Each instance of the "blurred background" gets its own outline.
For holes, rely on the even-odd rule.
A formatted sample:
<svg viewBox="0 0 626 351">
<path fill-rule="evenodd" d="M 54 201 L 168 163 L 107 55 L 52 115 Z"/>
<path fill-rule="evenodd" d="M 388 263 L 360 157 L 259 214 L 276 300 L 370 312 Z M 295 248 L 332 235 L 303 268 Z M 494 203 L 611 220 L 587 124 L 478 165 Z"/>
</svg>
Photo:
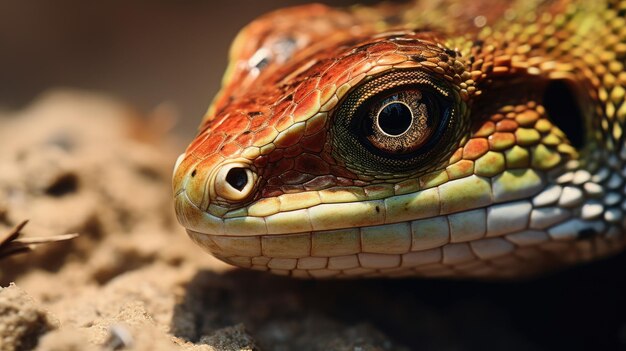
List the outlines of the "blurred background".
<svg viewBox="0 0 626 351">
<path fill-rule="evenodd" d="M 0 109 L 14 109 L 22 107 L 46 90 L 55 87 L 67 87 L 84 89 L 111 94 L 146 112 L 163 102 L 171 102 L 181 117 L 177 129 L 186 139 L 190 138 L 218 88 L 227 62 L 228 49 L 232 40 L 242 27 L 256 17 L 271 10 L 311 2 L 304 0 L 268 0 L 264 1 L 242 0 L 217 1 L 191 0 L 182 1 L 166 0 L 134 0 L 93 1 L 71 0 L 45 1 L 41 0 L 25 1 L 0 0 Z M 337 6 L 350 6 L 355 0 L 320 1 Z M 358 3 L 372 3 L 376 1 L 362 1 Z"/>
</svg>

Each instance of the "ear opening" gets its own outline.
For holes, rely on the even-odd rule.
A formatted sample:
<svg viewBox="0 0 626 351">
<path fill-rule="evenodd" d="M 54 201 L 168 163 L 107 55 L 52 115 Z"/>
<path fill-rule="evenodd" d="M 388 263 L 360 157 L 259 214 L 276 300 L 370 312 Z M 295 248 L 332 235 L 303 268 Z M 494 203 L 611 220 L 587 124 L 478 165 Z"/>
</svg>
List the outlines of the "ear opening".
<svg viewBox="0 0 626 351">
<path fill-rule="evenodd" d="M 543 103 L 549 118 L 559 129 L 565 133 L 570 142 L 575 148 L 579 149 L 583 147 L 585 143 L 585 123 L 579 101 L 572 86 L 565 80 L 560 79 L 550 81 L 547 86 L 543 96 Z"/>
</svg>

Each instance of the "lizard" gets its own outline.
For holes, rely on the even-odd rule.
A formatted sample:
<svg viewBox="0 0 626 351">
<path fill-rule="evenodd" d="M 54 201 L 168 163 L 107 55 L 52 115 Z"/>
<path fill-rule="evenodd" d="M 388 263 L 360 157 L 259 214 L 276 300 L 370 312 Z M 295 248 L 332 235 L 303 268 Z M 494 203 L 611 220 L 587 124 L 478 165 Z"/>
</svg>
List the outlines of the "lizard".
<svg viewBox="0 0 626 351">
<path fill-rule="evenodd" d="M 232 265 L 302 278 L 383 277 L 436 277 L 494 279 L 530 276 L 620 252 L 624 248 L 626 153 L 624 126 L 626 118 L 626 0 L 583 1 L 577 0 L 486 1 L 424 0 L 408 3 L 336 8 L 315 4 L 277 10 L 252 21 L 234 38 L 221 88 L 200 124 L 198 134 L 177 160 L 172 181 L 176 216 L 194 242 L 216 257 Z"/>
</svg>

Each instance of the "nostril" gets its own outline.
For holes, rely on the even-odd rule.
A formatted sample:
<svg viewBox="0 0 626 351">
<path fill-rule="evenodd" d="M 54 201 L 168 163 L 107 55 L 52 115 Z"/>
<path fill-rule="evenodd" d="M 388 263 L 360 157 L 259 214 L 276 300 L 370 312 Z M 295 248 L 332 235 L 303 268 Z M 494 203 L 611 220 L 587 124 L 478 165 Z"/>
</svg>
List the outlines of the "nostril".
<svg viewBox="0 0 626 351">
<path fill-rule="evenodd" d="M 242 168 L 231 168 L 227 173 L 226 178 L 226 182 L 239 191 L 243 190 L 249 181 L 248 176 L 246 169 Z"/>
<path fill-rule="evenodd" d="M 241 162 L 233 162 L 222 165 L 213 178 L 213 187 L 216 195 L 223 200 L 232 201 L 241 201 L 246 199 L 253 193 L 257 179 L 256 173 L 252 170 L 248 164 Z"/>
</svg>

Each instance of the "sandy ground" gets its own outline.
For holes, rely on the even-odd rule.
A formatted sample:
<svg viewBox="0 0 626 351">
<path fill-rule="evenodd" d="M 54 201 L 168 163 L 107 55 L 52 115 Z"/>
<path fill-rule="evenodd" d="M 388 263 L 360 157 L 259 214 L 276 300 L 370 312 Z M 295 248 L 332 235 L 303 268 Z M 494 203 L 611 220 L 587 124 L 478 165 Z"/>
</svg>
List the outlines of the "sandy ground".
<svg viewBox="0 0 626 351">
<path fill-rule="evenodd" d="M 171 167 L 182 144 L 168 132 L 173 122 L 167 106 L 158 107 L 148 116 L 142 116 L 126 105 L 106 97 L 82 92 L 59 91 L 46 94 L 22 111 L 0 113 L 0 234 L 26 219 L 31 219 L 24 231 L 25 237 L 77 233 L 81 236 L 71 241 L 44 245 L 32 252 L 0 261 L 0 350 L 447 350 L 472 350 L 626 349 L 625 255 L 528 282 L 497 283 L 402 280 L 302 281 L 234 269 L 205 254 L 189 240 L 173 214 L 170 190 Z"/>
</svg>

